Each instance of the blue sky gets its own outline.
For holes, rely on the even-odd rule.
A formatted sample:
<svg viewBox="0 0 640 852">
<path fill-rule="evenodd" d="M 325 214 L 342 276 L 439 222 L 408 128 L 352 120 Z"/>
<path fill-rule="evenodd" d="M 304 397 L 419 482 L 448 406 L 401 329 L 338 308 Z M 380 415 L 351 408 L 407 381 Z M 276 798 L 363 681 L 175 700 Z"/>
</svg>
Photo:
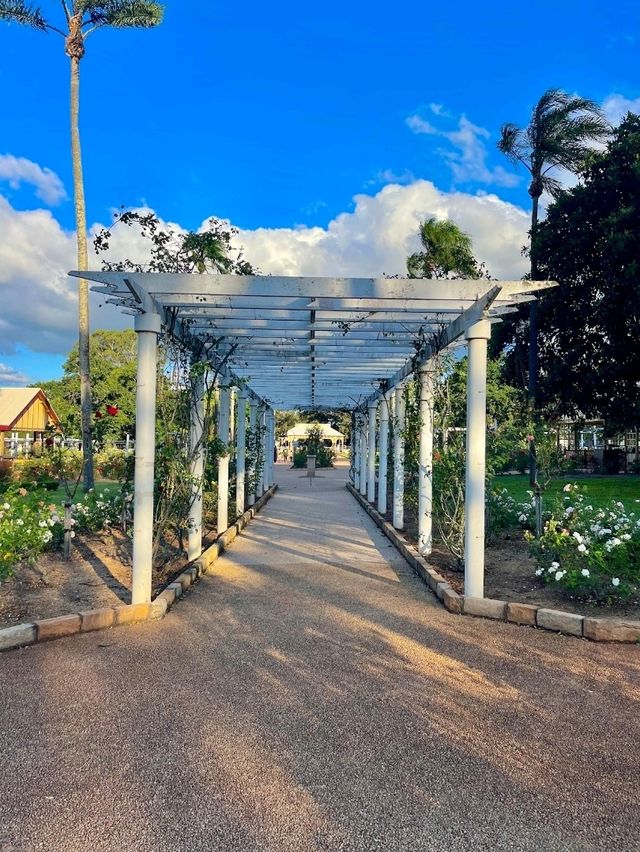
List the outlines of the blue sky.
<svg viewBox="0 0 640 852">
<path fill-rule="evenodd" d="M 304 224 L 312 237 L 358 207 L 357 195 L 376 197 L 387 185 L 428 181 L 438 190 L 438 203 L 489 192 L 516 208 L 528 209 L 526 184 L 495 150 L 495 140 L 502 121 L 525 122 L 532 104 L 547 87 L 556 86 L 603 102 L 615 95 L 632 103 L 640 96 L 638 65 L 640 7 L 638 3 L 553 2 L 429 4 L 405 0 L 397 3 L 329 2 L 314 6 L 292 2 L 223 4 L 168 0 L 164 25 L 153 31 L 99 32 L 89 39 L 81 71 L 81 126 L 89 224 L 109 221 L 112 207 L 148 205 L 165 218 L 194 229 L 210 214 L 227 218 L 244 231 L 290 229 Z M 52 240 L 56 224 L 69 239 L 74 226 L 68 134 L 68 63 L 59 37 L 0 23 L 0 154 L 24 159 L 54 173 L 9 180 L 0 168 L 0 192 L 7 204 L 6 215 L 24 224 L 24 213 L 41 209 Z M 42 337 L 42 320 L 23 321 L 24 330 L 0 335 L 0 363 L 36 379 L 58 373 L 67 337 Z M 19 297 L 19 276 L 2 278 L 3 300 Z M 59 3 L 43 0 L 43 11 L 59 19 Z M 38 227 L 25 236 L 25 252 L 33 253 Z M 250 233 L 247 244 L 258 245 Z M 408 197 L 397 193 L 398 204 Z"/>
</svg>

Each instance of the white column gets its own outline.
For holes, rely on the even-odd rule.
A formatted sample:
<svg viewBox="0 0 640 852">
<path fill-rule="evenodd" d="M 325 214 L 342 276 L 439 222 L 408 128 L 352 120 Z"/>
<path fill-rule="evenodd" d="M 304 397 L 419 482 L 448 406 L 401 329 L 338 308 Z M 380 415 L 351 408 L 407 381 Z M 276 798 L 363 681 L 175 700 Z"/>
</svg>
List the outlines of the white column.
<svg viewBox="0 0 640 852">
<path fill-rule="evenodd" d="M 366 497 L 367 489 L 367 450 L 368 440 L 366 415 L 362 415 L 361 419 L 360 438 L 360 494 Z"/>
<path fill-rule="evenodd" d="M 486 409 L 487 348 L 491 333 L 491 323 L 487 320 L 481 320 L 468 329 L 465 336 L 468 341 L 467 389 L 466 475 L 465 480 L 465 535 L 464 546 L 465 576 L 465 595 L 484 598 L 485 494 Z"/>
<path fill-rule="evenodd" d="M 242 515 L 245 509 L 245 496 L 246 450 L 246 409 L 247 393 L 245 389 L 240 389 L 237 395 L 236 441 L 236 517 Z"/>
<path fill-rule="evenodd" d="M 143 313 L 135 318 L 134 326 L 137 336 L 136 428 L 135 453 L 133 563 L 132 574 L 132 604 L 151 602 L 153 557 L 154 479 L 157 358 L 157 337 L 161 330 L 160 317 L 154 313 Z"/>
<path fill-rule="evenodd" d="M 359 415 L 355 415 L 353 425 L 351 439 L 351 452 L 353 457 L 354 485 L 355 490 L 359 490 L 360 486 L 360 420 Z"/>
<path fill-rule="evenodd" d="M 378 401 L 369 403 L 368 410 L 368 438 L 367 461 L 367 498 L 370 503 L 375 503 L 375 493 L 376 435 L 376 417 Z"/>
<path fill-rule="evenodd" d="M 274 412 L 270 409 L 268 409 L 265 416 L 265 470 L 264 491 L 268 490 L 272 484 L 273 478 L 273 442 Z"/>
<path fill-rule="evenodd" d="M 266 412 L 262 404 L 258 411 L 258 422 L 259 433 L 258 452 L 258 459 L 262 458 L 262 464 L 256 485 L 256 499 L 262 496 L 265 490 L 265 479 L 266 475 L 265 470 L 266 465 L 265 444 L 265 424 Z"/>
<path fill-rule="evenodd" d="M 255 476 L 256 464 L 256 458 L 255 454 L 258 450 L 255 440 L 258 418 L 258 403 L 255 398 L 251 398 L 250 403 L 250 408 L 249 427 L 252 437 L 252 443 L 256 451 L 250 461 L 249 474 L 248 506 L 254 506 L 256 498 L 256 489 L 255 484 L 251 487 L 251 482 Z"/>
<path fill-rule="evenodd" d="M 226 451 L 218 459 L 218 484 L 217 507 L 217 534 L 224 532 L 228 526 L 229 460 L 230 418 L 230 409 L 231 393 L 229 387 L 221 386 L 219 392 L 218 427 L 218 437 L 226 447 Z M 223 384 L 228 380 L 224 376 L 220 379 Z"/>
<path fill-rule="evenodd" d="M 190 417 L 190 449 L 191 453 L 190 472 L 192 481 L 191 490 L 191 505 L 189 515 L 188 544 L 188 557 L 189 561 L 196 559 L 202 554 L 202 534 L 204 455 L 203 429 L 204 425 L 204 402 L 205 380 L 204 373 L 199 373 L 193 381 Z"/>
<path fill-rule="evenodd" d="M 379 458 L 378 483 L 377 508 L 379 513 L 385 515 L 387 508 L 387 477 L 388 457 L 389 435 L 389 398 L 388 394 L 384 394 L 380 404 L 380 435 Z"/>
<path fill-rule="evenodd" d="M 394 464 L 393 505 L 393 528 L 400 530 L 404 528 L 404 455 L 405 451 L 404 442 L 405 416 L 405 403 L 404 386 L 401 385 L 395 389 L 394 434 L 394 448 L 393 452 Z"/>
<path fill-rule="evenodd" d="M 432 503 L 433 473 L 432 469 L 433 459 L 433 374 L 431 365 L 425 365 L 419 370 L 420 393 L 420 416 L 418 482 L 418 550 L 424 556 L 428 556 L 432 549 Z"/>
</svg>

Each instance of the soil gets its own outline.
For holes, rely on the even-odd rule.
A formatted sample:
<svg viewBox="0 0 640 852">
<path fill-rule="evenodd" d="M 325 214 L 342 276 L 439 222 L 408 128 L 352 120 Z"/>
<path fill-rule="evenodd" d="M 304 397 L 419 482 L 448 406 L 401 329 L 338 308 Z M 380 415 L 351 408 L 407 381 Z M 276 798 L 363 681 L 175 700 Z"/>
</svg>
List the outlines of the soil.
<svg viewBox="0 0 640 852">
<path fill-rule="evenodd" d="M 619 618 L 640 621 L 640 601 L 631 601 L 623 604 L 607 605 L 574 599 L 559 587 L 548 586 L 535 576 L 536 563 L 529 555 L 527 543 L 518 530 L 495 540 L 487 546 L 485 553 L 485 596 L 494 599 L 531 604 L 547 608 L 563 610 L 587 616 Z M 456 560 L 442 544 L 435 542 L 429 561 L 445 578 L 460 595 L 464 593 L 464 575 L 456 566 Z M 414 519 L 409 516 L 405 536 L 414 546 L 417 542 L 417 530 Z"/>
<path fill-rule="evenodd" d="M 0 628 L 50 617 L 80 612 L 84 610 L 130 603 L 132 546 L 129 538 L 120 531 L 78 535 L 74 540 L 71 559 L 67 561 L 58 553 L 43 554 L 35 565 L 17 566 L 15 574 L 0 585 Z M 175 550 L 161 566 L 154 568 L 153 581 L 153 596 L 180 574 L 187 559 Z"/>
</svg>

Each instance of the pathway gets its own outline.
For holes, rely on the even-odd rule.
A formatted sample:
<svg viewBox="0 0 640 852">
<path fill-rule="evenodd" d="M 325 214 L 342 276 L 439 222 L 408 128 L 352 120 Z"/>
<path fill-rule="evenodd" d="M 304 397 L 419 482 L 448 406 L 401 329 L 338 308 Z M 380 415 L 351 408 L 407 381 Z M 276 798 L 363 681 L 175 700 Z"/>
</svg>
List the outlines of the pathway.
<svg viewBox="0 0 640 852">
<path fill-rule="evenodd" d="M 640 651 L 634 647 L 596 645 L 515 626 L 454 616 L 442 609 L 344 489 L 344 469 L 321 473 L 311 486 L 300 474 L 277 467 L 281 490 L 198 586 L 163 621 L 82 636 L 0 655 L 2 750 L 0 780 L 0 851 L 113 852 L 372 850 L 549 850 L 640 850 L 638 782 L 640 775 L 639 697 Z"/>
</svg>

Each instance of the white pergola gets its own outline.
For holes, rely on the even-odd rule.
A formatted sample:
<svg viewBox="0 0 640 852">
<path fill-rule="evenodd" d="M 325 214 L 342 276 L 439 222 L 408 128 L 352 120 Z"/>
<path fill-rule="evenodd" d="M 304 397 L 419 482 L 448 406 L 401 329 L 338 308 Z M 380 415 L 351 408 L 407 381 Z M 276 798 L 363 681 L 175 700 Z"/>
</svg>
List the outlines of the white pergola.
<svg viewBox="0 0 640 852">
<path fill-rule="evenodd" d="M 382 513 L 386 512 L 390 415 L 394 420 L 393 526 L 403 529 L 404 384 L 413 374 L 420 378 L 419 509 L 419 551 L 427 557 L 432 549 L 433 386 L 436 355 L 464 341 L 468 347 L 465 534 L 465 595 L 484 596 L 484 528 L 486 405 L 486 359 L 492 324 L 519 304 L 535 299 L 534 292 L 556 285 L 547 281 L 511 281 L 285 277 L 119 272 L 71 272 L 95 283 L 92 289 L 133 316 L 138 339 L 133 580 L 132 602 L 150 601 L 155 439 L 156 345 L 161 328 L 221 372 L 218 437 L 229 443 L 233 385 L 237 387 L 238 414 L 234 440 L 238 481 L 235 517 L 241 514 L 257 495 L 245 495 L 245 443 L 246 403 L 250 405 L 249 424 L 253 428 L 260 417 L 263 425 L 265 466 L 257 497 L 272 485 L 276 409 L 311 408 L 348 408 L 355 413 L 355 431 L 352 437 L 354 485 Z M 189 559 L 197 558 L 203 549 L 201 484 L 190 517 Z M 219 460 L 218 531 L 228 525 L 228 482 L 229 454 Z M 201 395 L 193 398 L 192 446 L 201 445 Z M 204 460 L 200 452 L 193 463 L 194 480 L 201 480 Z"/>
</svg>

